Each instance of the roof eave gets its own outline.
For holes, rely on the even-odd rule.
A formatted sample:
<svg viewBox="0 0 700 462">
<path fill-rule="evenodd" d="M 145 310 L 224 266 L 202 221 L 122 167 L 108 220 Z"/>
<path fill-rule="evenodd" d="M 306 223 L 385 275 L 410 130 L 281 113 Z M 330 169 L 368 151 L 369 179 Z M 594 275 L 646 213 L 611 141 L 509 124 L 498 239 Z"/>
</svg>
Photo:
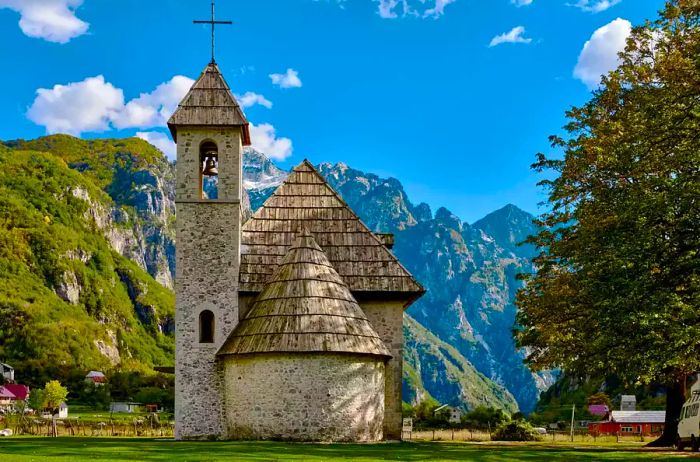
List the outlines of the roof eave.
<svg viewBox="0 0 700 462">
<path fill-rule="evenodd" d="M 212 127 L 210 128 L 219 127 L 242 127 L 242 146 L 251 146 L 250 126 L 249 122 L 239 125 L 209 125 L 187 124 L 181 124 L 172 122 L 173 118 L 171 117 L 167 124 L 170 132 L 172 136 L 174 142 L 177 143 L 177 131 L 178 127 Z"/>
<path fill-rule="evenodd" d="M 390 360 L 394 357 L 389 354 L 370 353 L 362 352 L 340 351 L 314 350 L 304 351 L 295 350 L 283 351 L 265 351 L 237 352 L 223 351 L 226 345 L 226 343 L 216 354 L 217 357 L 235 356 L 242 357 L 248 357 L 262 355 L 305 355 L 312 354 L 354 356 L 378 358 L 385 362 Z"/>
</svg>

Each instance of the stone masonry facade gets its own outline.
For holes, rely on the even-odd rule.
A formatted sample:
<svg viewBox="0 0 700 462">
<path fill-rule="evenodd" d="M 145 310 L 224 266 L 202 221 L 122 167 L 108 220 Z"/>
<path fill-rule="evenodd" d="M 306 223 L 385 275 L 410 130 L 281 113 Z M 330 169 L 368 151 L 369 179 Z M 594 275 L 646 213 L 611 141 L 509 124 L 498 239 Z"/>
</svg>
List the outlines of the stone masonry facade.
<svg viewBox="0 0 700 462">
<path fill-rule="evenodd" d="M 175 390 L 176 412 L 176 439 L 194 439 L 219 437 L 225 433 L 223 375 L 215 354 L 238 322 L 238 278 L 240 262 L 241 190 L 241 132 L 239 128 L 216 129 L 210 128 L 185 129 L 178 130 L 177 157 L 178 161 L 176 195 L 177 210 L 176 241 L 176 382 Z M 204 141 L 214 141 L 218 148 L 219 170 L 219 198 L 215 200 L 201 199 L 200 146 Z M 199 315 L 204 310 L 210 310 L 214 315 L 214 343 L 199 343 Z"/>
<path fill-rule="evenodd" d="M 384 362 L 377 357 L 342 354 L 289 353 L 240 356 L 229 356 L 225 358 L 226 410 L 230 439 L 275 439 L 305 441 L 352 441 L 363 442 L 380 441 L 383 437 L 384 403 Z"/>
<path fill-rule="evenodd" d="M 360 301 L 360 305 L 375 330 L 391 353 L 392 357 L 386 364 L 385 381 L 386 379 L 385 392 L 384 438 L 390 440 L 400 440 L 402 429 L 402 363 L 404 343 L 403 330 L 403 315 L 405 302 L 391 301 Z"/>
</svg>

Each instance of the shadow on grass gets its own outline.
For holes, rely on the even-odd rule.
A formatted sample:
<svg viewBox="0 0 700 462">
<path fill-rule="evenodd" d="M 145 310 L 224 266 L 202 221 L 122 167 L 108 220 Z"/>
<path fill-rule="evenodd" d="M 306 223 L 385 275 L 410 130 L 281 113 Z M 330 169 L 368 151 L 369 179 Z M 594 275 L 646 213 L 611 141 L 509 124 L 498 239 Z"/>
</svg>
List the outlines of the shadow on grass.
<svg viewBox="0 0 700 462">
<path fill-rule="evenodd" d="M 463 461 L 486 462 L 519 461 L 662 461 L 687 458 L 692 454 L 610 448 L 583 448 L 535 445 L 507 445 L 452 443 L 395 443 L 359 445 L 355 444 L 300 444 L 273 442 L 180 442 L 145 439 L 107 438 L 15 438 L 0 440 L 0 460 L 18 461 L 37 460 L 149 461 L 256 461 L 298 460 L 319 461 L 343 460 L 364 461 L 399 460 L 406 461 Z"/>
</svg>

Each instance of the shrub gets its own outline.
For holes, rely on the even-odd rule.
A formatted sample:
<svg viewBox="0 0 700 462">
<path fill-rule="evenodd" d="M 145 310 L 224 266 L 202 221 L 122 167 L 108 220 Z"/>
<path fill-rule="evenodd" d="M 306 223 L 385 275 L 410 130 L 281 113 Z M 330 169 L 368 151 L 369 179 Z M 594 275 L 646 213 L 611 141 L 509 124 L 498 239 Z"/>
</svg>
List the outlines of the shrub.
<svg viewBox="0 0 700 462">
<path fill-rule="evenodd" d="M 483 406 L 478 406 L 462 417 L 462 422 L 469 426 L 482 429 L 493 428 L 497 427 L 503 423 L 510 420 L 508 415 L 501 409 Z"/>
<path fill-rule="evenodd" d="M 540 435 L 528 422 L 521 420 L 515 420 L 501 424 L 492 435 L 492 440 L 497 441 L 537 441 L 541 439 Z"/>
</svg>

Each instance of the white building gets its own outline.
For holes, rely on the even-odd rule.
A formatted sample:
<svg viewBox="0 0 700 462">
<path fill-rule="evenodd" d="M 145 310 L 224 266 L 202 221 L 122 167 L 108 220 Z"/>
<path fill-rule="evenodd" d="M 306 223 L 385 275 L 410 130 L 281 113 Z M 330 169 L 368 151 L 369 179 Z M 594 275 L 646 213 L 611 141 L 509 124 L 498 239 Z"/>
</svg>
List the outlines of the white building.
<svg viewBox="0 0 700 462">
<path fill-rule="evenodd" d="M 62 402 L 59 407 L 58 410 L 57 418 L 60 419 L 64 419 L 68 418 L 68 407 L 66 403 Z"/>
<path fill-rule="evenodd" d="M 5 382 L 14 382 L 14 368 L 13 368 L 9 365 L 4 363 L 0 363 L 0 374 L 3 378 Z"/>
<path fill-rule="evenodd" d="M 450 423 L 457 424 L 461 423 L 462 414 L 462 410 L 445 404 L 445 405 L 440 406 L 433 411 L 434 415 L 436 415 L 440 412 L 444 410 L 448 413 L 448 420 Z"/>
<path fill-rule="evenodd" d="M 117 413 L 131 413 L 138 412 L 141 405 L 141 403 L 129 402 L 112 402 L 110 406 L 110 412 Z"/>
<path fill-rule="evenodd" d="M 621 398 L 621 405 L 620 410 L 623 411 L 635 411 L 636 409 L 636 397 L 633 395 L 622 395 Z"/>
</svg>

